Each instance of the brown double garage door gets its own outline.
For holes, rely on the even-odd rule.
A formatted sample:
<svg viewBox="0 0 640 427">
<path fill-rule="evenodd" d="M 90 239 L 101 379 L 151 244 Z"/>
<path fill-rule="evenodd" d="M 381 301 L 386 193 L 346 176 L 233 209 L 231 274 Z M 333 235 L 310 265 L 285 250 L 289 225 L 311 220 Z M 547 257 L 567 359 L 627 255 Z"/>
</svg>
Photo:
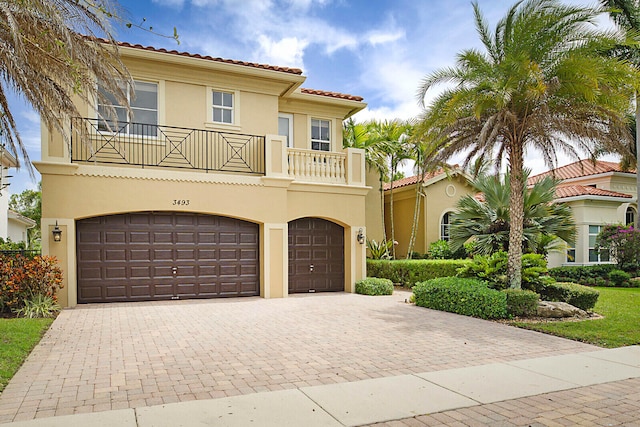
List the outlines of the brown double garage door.
<svg viewBox="0 0 640 427">
<path fill-rule="evenodd" d="M 78 303 L 254 296 L 260 294 L 259 224 L 226 217 L 178 212 L 142 212 L 92 218 L 76 221 Z M 289 292 L 315 292 L 344 290 L 344 275 L 343 228 L 331 222 L 315 218 L 303 218 L 289 223 Z"/>
</svg>

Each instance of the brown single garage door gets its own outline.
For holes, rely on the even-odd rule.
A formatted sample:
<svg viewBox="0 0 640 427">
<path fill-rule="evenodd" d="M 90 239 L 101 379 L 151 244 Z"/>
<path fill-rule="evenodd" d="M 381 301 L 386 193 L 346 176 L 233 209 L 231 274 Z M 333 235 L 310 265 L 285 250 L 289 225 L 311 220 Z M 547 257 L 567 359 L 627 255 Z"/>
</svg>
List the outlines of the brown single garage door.
<svg viewBox="0 0 640 427">
<path fill-rule="evenodd" d="M 78 303 L 225 297 L 259 295 L 259 253 L 258 238 L 259 228 L 257 224 L 231 218 L 198 214 L 170 212 L 144 212 L 106 216 L 79 220 L 76 225 L 77 233 Z"/>
<path fill-rule="evenodd" d="M 344 228 L 332 222 L 317 218 L 302 218 L 290 222 L 288 226 L 289 276 L 289 293 L 344 291 Z"/>
</svg>

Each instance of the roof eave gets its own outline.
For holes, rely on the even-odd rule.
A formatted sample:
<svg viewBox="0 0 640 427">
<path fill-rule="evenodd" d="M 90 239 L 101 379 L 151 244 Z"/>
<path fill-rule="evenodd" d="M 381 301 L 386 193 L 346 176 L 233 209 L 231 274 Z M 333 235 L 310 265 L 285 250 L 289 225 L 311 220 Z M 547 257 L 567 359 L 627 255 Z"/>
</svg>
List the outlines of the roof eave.
<svg viewBox="0 0 640 427">
<path fill-rule="evenodd" d="M 573 196 L 562 198 L 556 198 L 554 202 L 566 202 L 588 200 L 606 201 L 613 202 L 632 202 L 633 198 L 629 197 L 615 196 L 586 195 L 585 195 L 581 195 L 577 196 Z"/>
</svg>

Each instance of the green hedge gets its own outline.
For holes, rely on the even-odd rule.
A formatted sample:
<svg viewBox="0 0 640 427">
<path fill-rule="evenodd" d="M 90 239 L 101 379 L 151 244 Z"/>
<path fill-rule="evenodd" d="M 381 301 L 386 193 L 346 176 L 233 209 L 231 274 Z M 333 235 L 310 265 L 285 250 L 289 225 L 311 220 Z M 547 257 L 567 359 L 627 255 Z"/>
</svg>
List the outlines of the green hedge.
<svg viewBox="0 0 640 427">
<path fill-rule="evenodd" d="M 386 278 L 397 284 L 400 284 L 407 287 L 411 287 L 420 282 L 439 277 L 456 276 L 457 269 L 469 264 L 472 260 L 373 260 L 367 259 L 367 276 L 372 277 Z"/>
<path fill-rule="evenodd" d="M 591 310 L 595 305 L 599 296 L 599 292 L 597 290 L 581 285 L 574 283 L 556 282 L 546 284 L 540 291 L 541 299 L 549 301 L 558 301 L 568 303 L 583 310 Z"/>
<path fill-rule="evenodd" d="M 393 284 L 390 280 L 382 278 L 368 277 L 367 278 L 360 280 L 355 283 L 355 292 L 359 294 L 368 295 L 392 295 L 394 289 Z"/>
<path fill-rule="evenodd" d="M 507 318 L 507 297 L 506 293 L 487 288 L 486 283 L 476 279 L 451 277 L 441 277 L 418 283 L 413 289 L 416 305 L 438 310 L 486 319 Z"/>
<path fill-rule="evenodd" d="M 533 315 L 537 313 L 537 308 L 540 297 L 537 293 L 529 290 L 519 289 L 506 289 L 501 292 L 506 293 L 507 303 L 507 311 L 510 316 L 518 316 L 525 317 Z"/>
<path fill-rule="evenodd" d="M 617 265 L 613 264 L 595 264 L 597 265 L 577 266 L 567 266 L 550 268 L 548 272 L 556 281 L 577 283 L 582 285 L 593 286 L 612 286 L 609 282 L 609 273 L 614 270 L 618 269 Z"/>
</svg>

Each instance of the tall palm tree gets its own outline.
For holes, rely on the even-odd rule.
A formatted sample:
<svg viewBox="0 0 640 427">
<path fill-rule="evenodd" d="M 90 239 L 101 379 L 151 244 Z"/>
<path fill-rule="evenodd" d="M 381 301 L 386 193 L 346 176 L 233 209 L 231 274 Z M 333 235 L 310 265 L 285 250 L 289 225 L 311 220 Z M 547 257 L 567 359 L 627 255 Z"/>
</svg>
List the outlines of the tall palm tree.
<svg viewBox="0 0 640 427">
<path fill-rule="evenodd" d="M 506 157 L 510 179 L 508 277 L 511 288 L 521 287 L 521 264 L 524 211 L 524 154 L 536 149 L 550 168 L 557 164 L 557 150 L 577 159 L 580 152 L 593 153 L 597 144 L 625 151 L 623 141 L 631 138 L 624 120 L 634 86 L 638 81 L 638 73 L 622 60 L 601 55 L 602 50 L 619 42 L 613 34 L 600 32 L 589 26 L 598 14 L 596 10 L 564 5 L 556 0 L 528 0 L 516 2 L 491 32 L 477 4 L 473 3 L 477 31 L 485 52 L 474 49 L 464 50 L 458 54 L 456 66 L 435 71 L 422 80 L 418 95 L 423 105 L 426 93 L 437 84 L 448 83 L 448 87 L 432 101 L 423 114 L 424 128 L 435 134 L 439 142 L 434 161 L 443 160 L 460 153 L 466 156 L 464 167 L 479 157 L 495 160 L 498 168 Z"/>
<path fill-rule="evenodd" d="M 601 4 L 605 7 L 615 23 L 624 30 L 629 32 L 631 36 L 637 38 L 640 33 L 640 0 L 601 0 Z M 636 183 L 637 187 L 636 200 L 636 204 L 640 209 L 640 167 L 638 167 L 638 156 L 640 156 L 640 97 L 636 90 L 635 97 L 635 118 L 631 123 L 635 128 L 634 136 L 635 142 L 632 156 L 623 157 L 623 167 L 631 168 L 635 167 L 636 171 Z M 640 69 L 640 49 L 635 45 L 633 46 L 624 46 L 618 47 L 615 51 L 619 56 L 630 61 L 635 67 Z M 640 229 L 640 213 L 635 217 L 635 227 Z"/>
<path fill-rule="evenodd" d="M 8 105 L 7 92 L 14 92 L 23 97 L 40 115 L 44 123 L 50 128 L 63 132 L 66 117 L 80 115 L 73 101 L 73 97 L 78 97 L 90 105 L 95 101 L 91 99 L 97 77 L 108 92 L 114 94 L 121 105 L 129 105 L 119 81 L 130 81 L 130 76 L 121 62 L 109 21 L 120 15 L 113 0 L 103 0 L 96 2 L 85 0 L 0 0 L 0 111 L 0 134 L 12 155 L 20 154 L 31 171 L 28 154 Z"/>
<path fill-rule="evenodd" d="M 382 122 L 373 122 L 371 130 L 374 140 L 384 149 L 387 156 L 389 166 L 390 196 L 390 217 L 391 239 L 394 243 L 392 251 L 392 255 L 394 259 L 396 258 L 395 247 L 394 198 L 394 180 L 399 167 L 404 160 L 410 159 L 410 153 L 408 149 L 408 142 L 411 131 L 411 125 L 407 122 L 399 120 L 394 120 L 388 121 L 386 120 Z"/>
<path fill-rule="evenodd" d="M 507 173 L 502 180 L 500 176 L 479 176 L 471 183 L 482 196 L 467 195 L 460 199 L 450 227 L 450 242 L 452 250 L 457 250 L 470 239 L 475 239 L 475 247 L 478 253 L 487 254 L 497 251 L 508 251 L 510 224 L 509 212 L 510 194 L 510 177 Z M 575 225 L 570 207 L 560 203 L 554 203 L 557 182 L 552 176 L 547 176 L 525 191 L 524 196 L 523 236 L 522 248 L 528 252 L 536 252 L 541 242 L 551 242 L 557 238 L 570 242 L 574 241 Z M 528 178 L 529 171 L 525 170 L 524 175 Z"/>
<path fill-rule="evenodd" d="M 372 129 L 375 126 L 373 122 L 357 123 L 350 117 L 348 120 L 343 123 L 343 147 L 359 148 L 364 150 L 365 154 L 365 163 L 369 169 L 374 170 L 378 172 L 380 188 L 380 201 L 383 241 L 386 241 L 386 231 L 384 225 L 384 182 L 389 173 L 386 154 L 389 150 L 386 143 L 373 136 Z"/>
</svg>

